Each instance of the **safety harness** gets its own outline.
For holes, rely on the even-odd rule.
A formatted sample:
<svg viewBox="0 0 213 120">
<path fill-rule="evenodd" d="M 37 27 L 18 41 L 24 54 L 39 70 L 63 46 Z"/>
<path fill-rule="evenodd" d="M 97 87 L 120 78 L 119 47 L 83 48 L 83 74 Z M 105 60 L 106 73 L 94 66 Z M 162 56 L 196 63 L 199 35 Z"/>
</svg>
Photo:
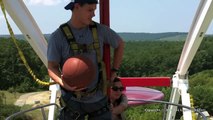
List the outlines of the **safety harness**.
<svg viewBox="0 0 213 120">
<path fill-rule="evenodd" d="M 98 63 L 99 79 L 98 83 L 95 88 L 89 91 L 86 91 L 74 92 L 73 96 L 78 99 L 79 99 L 82 97 L 89 96 L 95 93 L 98 89 L 102 89 L 104 95 L 107 95 L 107 86 L 108 86 L 106 78 L 106 74 L 105 65 L 102 59 L 101 58 L 100 44 L 98 39 L 97 28 L 96 24 L 97 23 L 93 22 L 92 23 L 89 27 L 92 32 L 93 38 L 93 43 L 88 45 L 84 44 L 80 44 L 76 42 L 76 40 L 68 23 L 65 23 L 60 26 L 60 28 L 62 31 L 68 42 L 69 45 L 70 43 L 70 47 L 74 54 L 75 55 L 86 52 L 89 50 L 95 50 L 96 54 L 96 58 Z M 90 116 L 97 116 L 102 114 L 109 110 L 108 106 L 104 106 L 104 107 L 98 110 L 88 114 L 90 114 Z M 72 110 L 73 116 L 76 120 L 80 115 L 77 111 L 73 111 L 71 108 L 68 107 L 66 108 Z M 66 105 L 66 104 L 62 98 L 60 98 L 60 103 L 64 108 Z M 84 116 L 88 117 L 87 115 Z"/>
<path fill-rule="evenodd" d="M 91 95 L 95 93 L 98 89 L 102 89 L 102 90 L 105 96 L 107 93 L 107 87 L 106 72 L 105 65 L 101 57 L 100 44 L 98 38 L 97 30 L 97 26 L 95 22 L 92 22 L 92 23 L 89 27 L 92 32 L 93 36 L 93 43 L 88 45 L 84 44 L 80 44 L 76 42 L 76 40 L 68 23 L 65 23 L 60 26 L 60 28 L 65 36 L 69 44 L 70 44 L 71 50 L 73 50 L 74 55 L 81 54 L 79 53 L 87 52 L 89 50 L 95 50 L 96 54 L 96 58 L 98 63 L 99 79 L 98 84 L 93 90 L 89 91 L 84 91 L 74 92 L 74 97 L 78 98 L 79 100 L 82 97 Z"/>
</svg>

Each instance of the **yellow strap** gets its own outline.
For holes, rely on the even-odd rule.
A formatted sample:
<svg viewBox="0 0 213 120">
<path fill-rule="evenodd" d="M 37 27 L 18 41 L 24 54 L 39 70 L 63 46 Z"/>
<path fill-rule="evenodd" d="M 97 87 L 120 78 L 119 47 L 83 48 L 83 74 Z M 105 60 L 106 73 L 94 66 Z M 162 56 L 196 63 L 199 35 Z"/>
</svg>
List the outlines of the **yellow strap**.
<svg viewBox="0 0 213 120">
<path fill-rule="evenodd" d="M 100 44 L 98 39 L 97 28 L 95 27 L 91 27 L 92 32 L 94 41 L 92 45 L 88 45 L 85 47 L 89 50 L 94 49 L 96 51 L 97 61 L 99 65 L 100 63 L 101 67 L 101 68 L 98 69 L 102 72 L 103 86 L 103 92 L 106 96 L 107 92 L 108 84 L 106 75 L 106 71 L 105 64 L 102 60 L 101 57 Z M 73 51 L 75 55 L 77 52 L 83 52 L 83 50 L 82 49 L 86 46 L 76 43 L 76 41 L 72 39 L 75 37 L 73 37 L 72 32 L 67 24 L 63 24 L 62 26 L 61 24 L 62 29 L 65 35 L 68 40 L 73 40 L 68 42 L 70 42 L 70 43 L 71 48 Z M 95 24 L 94 21 L 93 24 Z"/>
<path fill-rule="evenodd" d="M 68 26 L 63 26 L 62 28 L 64 32 L 66 35 L 67 39 L 73 39 L 73 36 L 71 32 L 70 31 Z"/>
<path fill-rule="evenodd" d="M 35 81 L 39 84 L 46 86 L 51 85 L 56 83 L 54 82 L 46 82 L 42 81 L 36 77 L 36 76 L 33 72 L 26 60 L 23 53 L 17 43 L 17 41 L 15 37 L 14 33 L 10 25 L 6 16 L 5 8 L 2 0 L 0 0 L 1 9 L 3 13 L 4 17 L 6 21 L 7 26 L 11 37 L 13 41 L 13 42 L 15 45 L 18 51 L 20 57 L 28 71 Z"/>
<path fill-rule="evenodd" d="M 71 46 L 72 50 L 78 50 L 78 44 L 73 42 L 72 41 Z"/>
<path fill-rule="evenodd" d="M 193 97 L 194 96 L 190 95 L 190 99 L 191 107 L 194 108 L 194 102 Z M 192 111 L 192 120 L 196 120 L 196 115 L 194 111 Z"/>
<path fill-rule="evenodd" d="M 92 31 L 94 39 L 94 45 L 96 52 L 97 59 L 98 63 L 101 63 L 102 74 L 103 84 L 103 91 L 104 95 L 107 95 L 107 91 L 108 85 L 106 74 L 106 69 L 105 64 L 101 59 L 100 47 L 98 39 L 97 29 L 98 28 L 94 27 L 93 26 Z M 96 43 L 98 44 L 95 44 Z"/>
</svg>

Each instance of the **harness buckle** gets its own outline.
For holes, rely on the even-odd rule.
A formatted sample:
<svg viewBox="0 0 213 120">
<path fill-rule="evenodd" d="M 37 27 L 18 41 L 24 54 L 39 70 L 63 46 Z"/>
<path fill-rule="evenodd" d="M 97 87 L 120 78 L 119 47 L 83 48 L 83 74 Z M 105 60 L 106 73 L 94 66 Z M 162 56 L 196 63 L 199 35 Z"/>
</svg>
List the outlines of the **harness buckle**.
<svg viewBox="0 0 213 120">
<path fill-rule="evenodd" d="M 87 97 L 92 95 L 96 93 L 99 88 L 97 84 L 97 86 L 95 88 L 89 91 L 79 91 L 73 92 L 73 96 L 78 99 L 80 100 L 82 97 Z"/>
<path fill-rule="evenodd" d="M 83 98 L 82 93 L 81 91 L 78 91 L 74 93 L 76 96 L 76 98 L 80 100 L 81 98 L 82 96 Z"/>
</svg>

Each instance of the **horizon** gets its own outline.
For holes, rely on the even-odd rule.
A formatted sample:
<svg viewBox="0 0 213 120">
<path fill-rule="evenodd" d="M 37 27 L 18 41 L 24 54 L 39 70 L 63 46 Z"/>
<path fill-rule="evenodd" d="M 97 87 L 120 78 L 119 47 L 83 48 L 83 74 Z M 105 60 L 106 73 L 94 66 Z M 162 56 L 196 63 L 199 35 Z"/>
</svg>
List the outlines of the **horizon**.
<svg viewBox="0 0 213 120">
<path fill-rule="evenodd" d="M 135 0 L 135 2 L 123 2 L 120 4 L 121 0 L 110 0 L 110 27 L 118 33 L 124 32 L 139 33 L 154 33 L 177 32 L 189 32 L 190 27 L 195 14 L 201 0 L 190 0 L 186 1 L 182 0 L 172 0 L 174 1 L 167 0 L 161 1 L 151 0 L 147 1 Z M 24 1 L 30 12 L 34 18 L 43 34 L 50 34 L 59 27 L 59 25 L 69 20 L 71 15 L 70 11 L 64 10 L 64 6 L 69 3 L 69 0 L 24 0 Z M 0 34 L 9 34 L 2 12 L 0 10 Z M 21 34 L 20 30 L 17 27 L 8 14 L 7 17 L 15 34 Z M 98 21 L 100 20 L 99 15 L 99 5 L 97 5 L 96 15 L 93 20 Z M 209 34 L 213 34 L 213 21 L 209 27 L 206 33 Z M 47 15 L 49 17 L 43 17 Z"/>
<path fill-rule="evenodd" d="M 160 32 L 156 33 L 148 32 L 117 32 L 118 34 L 122 33 L 126 33 L 137 34 L 145 33 L 146 34 L 157 34 L 170 33 L 179 33 L 186 34 L 184 33 L 188 34 L 188 32 Z M 0 36 L 7 35 L 9 36 L 11 34 L 0 34 Z M 24 35 L 21 33 L 16 33 L 18 34 L 13 34 L 16 35 Z M 52 34 L 50 33 L 44 33 L 43 35 Z"/>
</svg>

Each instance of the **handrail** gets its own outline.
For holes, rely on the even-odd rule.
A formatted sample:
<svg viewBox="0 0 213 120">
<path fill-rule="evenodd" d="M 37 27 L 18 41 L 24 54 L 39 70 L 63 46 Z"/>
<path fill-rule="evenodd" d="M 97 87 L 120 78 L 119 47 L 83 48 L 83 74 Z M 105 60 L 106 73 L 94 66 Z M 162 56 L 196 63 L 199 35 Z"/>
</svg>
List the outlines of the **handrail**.
<svg viewBox="0 0 213 120">
<path fill-rule="evenodd" d="M 179 104 L 177 104 L 169 102 L 157 100 L 152 100 L 140 99 L 134 100 L 136 99 L 128 99 L 128 101 L 138 101 L 149 102 L 158 103 L 162 103 L 168 105 L 172 105 L 184 108 L 191 110 L 197 113 L 198 113 L 198 117 L 197 120 L 199 120 L 199 117 L 202 116 L 203 120 L 207 120 L 207 118 L 202 112 L 197 110 L 197 109 L 183 105 Z M 164 107 L 164 114 L 166 110 Z M 164 115 L 163 120 L 165 120 L 165 116 Z"/>
<path fill-rule="evenodd" d="M 33 111 L 39 109 L 41 109 L 42 114 L 43 118 L 43 120 L 46 120 L 46 116 L 44 110 L 44 108 L 49 106 L 54 105 L 58 108 L 56 109 L 59 109 L 59 106 L 58 105 L 54 103 L 52 103 L 48 104 L 39 106 L 26 110 L 15 113 L 6 118 L 6 120 L 13 120 L 11 119 L 21 114 L 23 114 L 27 112 Z"/>
<path fill-rule="evenodd" d="M 197 109 L 183 105 L 179 104 L 177 104 L 169 102 L 157 100 L 152 100 L 140 99 L 134 100 L 136 99 L 130 99 L 127 101 L 138 101 L 149 102 L 158 103 L 162 103 L 168 105 L 172 105 L 188 109 L 193 111 L 197 113 L 198 113 L 198 117 L 197 120 L 198 120 L 201 115 L 203 119 L 203 120 L 207 120 L 206 116 L 201 112 L 203 111 L 198 111 Z M 49 103 L 51 104 L 48 104 L 40 106 L 35 107 L 28 110 L 21 111 L 13 114 L 5 119 L 8 120 L 13 120 L 11 119 L 21 114 L 25 114 L 24 113 L 32 111 L 37 109 L 41 109 L 42 114 L 43 116 L 43 120 L 46 120 L 46 116 L 44 112 L 44 107 L 48 107 L 49 106 L 54 105 L 58 108 L 56 109 L 59 109 L 59 106 L 58 105 L 54 103 Z M 163 120 L 165 120 L 165 116 L 164 115 Z M 164 114 L 166 110 L 165 109 L 164 107 Z"/>
</svg>

